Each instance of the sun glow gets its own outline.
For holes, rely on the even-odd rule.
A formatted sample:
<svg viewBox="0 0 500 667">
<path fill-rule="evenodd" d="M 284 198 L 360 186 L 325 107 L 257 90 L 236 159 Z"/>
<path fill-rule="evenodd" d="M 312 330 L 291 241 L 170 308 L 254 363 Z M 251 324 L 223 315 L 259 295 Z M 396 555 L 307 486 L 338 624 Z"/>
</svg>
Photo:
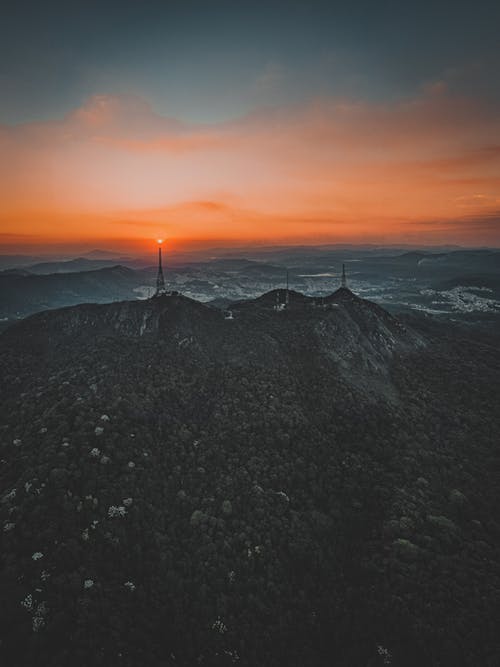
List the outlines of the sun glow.
<svg viewBox="0 0 500 667">
<path fill-rule="evenodd" d="M 107 241 L 135 246 L 167 242 L 177 248 L 191 244 L 218 247 L 228 244 L 263 243 L 400 242 L 498 244 L 500 237 L 498 224 L 500 151 L 492 139 L 500 134 L 500 116 L 479 100 L 458 98 L 449 92 L 422 91 L 409 100 L 383 104 L 372 102 L 346 102 L 333 97 L 310 103 L 261 113 L 212 126 L 186 125 L 155 113 L 145 100 L 128 96 L 96 96 L 61 119 L 0 127 L 0 246 L 26 251 L 27 245 L 81 243 L 95 248 Z M 168 239 L 153 236 L 157 231 L 168 234 Z"/>
</svg>

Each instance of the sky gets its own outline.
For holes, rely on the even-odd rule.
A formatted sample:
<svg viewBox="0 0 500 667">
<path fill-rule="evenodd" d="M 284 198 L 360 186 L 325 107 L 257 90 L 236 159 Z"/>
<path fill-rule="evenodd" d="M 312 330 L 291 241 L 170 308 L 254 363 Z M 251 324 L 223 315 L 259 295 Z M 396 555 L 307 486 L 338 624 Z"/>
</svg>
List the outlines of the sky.
<svg viewBox="0 0 500 667">
<path fill-rule="evenodd" d="M 19 2 L 4 7 L 0 33 L 0 252 L 61 246 L 135 247 L 161 236 L 174 247 L 252 243 L 314 243 L 335 242 L 487 245 L 500 246 L 500 5 L 486 0 L 466 4 L 441 0 L 411 4 L 400 2 L 242 1 L 176 1 Z"/>
</svg>

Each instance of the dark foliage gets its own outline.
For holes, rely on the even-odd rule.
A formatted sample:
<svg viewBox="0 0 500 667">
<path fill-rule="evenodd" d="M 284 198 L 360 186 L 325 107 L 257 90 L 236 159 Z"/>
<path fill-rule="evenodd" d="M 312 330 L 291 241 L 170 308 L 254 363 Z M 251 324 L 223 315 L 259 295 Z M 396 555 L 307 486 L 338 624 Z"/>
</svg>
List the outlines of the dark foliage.
<svg viewBox="0 0 500 667">
<path fill-rule="evenodd" d="M 36 315 L 1 336 L 0 478 L 2 534 L 0 629 L 3 664 L 100 667 L 125 666 L 210 665 L 374 667 L 378 665 L 491 666 L 499 664 L 500 536 L 498 466 L 500 347 L 423 325 L 421 332 L 403 326 L 378 307 L 342 293 L 323 308 L 301 306 L 279 314 L 270 310 L 275 298 L 236 308 L 234 321 L 184 298 L 167 297 L 147 302 L 78 307 Z"/>
</svg>

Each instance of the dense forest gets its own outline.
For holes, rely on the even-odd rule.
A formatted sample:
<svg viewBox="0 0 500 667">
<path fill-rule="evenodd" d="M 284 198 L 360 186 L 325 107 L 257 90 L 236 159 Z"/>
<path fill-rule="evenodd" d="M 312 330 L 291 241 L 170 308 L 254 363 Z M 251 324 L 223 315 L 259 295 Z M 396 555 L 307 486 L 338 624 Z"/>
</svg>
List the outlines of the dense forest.
<svg viewBox="0 0 500 667">
<path fill-rule="evenodd" d="M 345 291 L 318 305 L 295 296 L 286 312 L 273 312 L 276 295 L 233 307 L 233 319 L 182 297 L 164 297 L 143 302 L 75 307 L 34 315 L 0 335 L 0 509 L 2 545 L 0 569 L 0 655 L 5 665 L 164 667 L 178 665 L 290 667 L 467 666 L 500 664 L 500 479 L 500 346 L 493 336 L 484 339 L 416 318 L 406 324 Z"/>
</svg>

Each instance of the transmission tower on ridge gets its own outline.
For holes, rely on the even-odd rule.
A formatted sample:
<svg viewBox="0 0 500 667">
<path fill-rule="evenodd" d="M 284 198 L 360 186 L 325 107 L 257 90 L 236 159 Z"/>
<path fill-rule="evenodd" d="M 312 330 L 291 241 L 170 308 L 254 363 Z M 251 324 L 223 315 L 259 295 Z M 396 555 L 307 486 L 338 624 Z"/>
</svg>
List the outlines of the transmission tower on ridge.
<svg viewBox="0 0 500 667">
<path fill-rule="evenodd" d="M 158 238 L 158 270 L 157 275 L 155 296 L 160 296 L 166 294 L 166 288 L 162 265 L 162 247 L 163 240 Z"/>
<path fill-rule="evenodd" d="M 345 269 L 345 264 L 343 264 L 342 267 L 341 288 L 347 288 L 347 281 Z"/>
</svg>

